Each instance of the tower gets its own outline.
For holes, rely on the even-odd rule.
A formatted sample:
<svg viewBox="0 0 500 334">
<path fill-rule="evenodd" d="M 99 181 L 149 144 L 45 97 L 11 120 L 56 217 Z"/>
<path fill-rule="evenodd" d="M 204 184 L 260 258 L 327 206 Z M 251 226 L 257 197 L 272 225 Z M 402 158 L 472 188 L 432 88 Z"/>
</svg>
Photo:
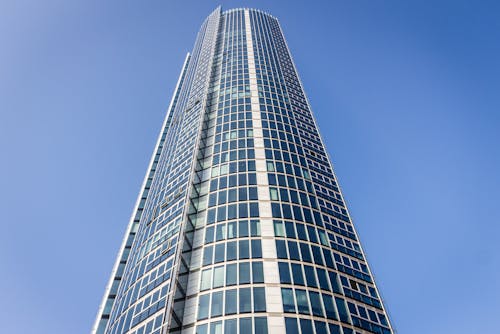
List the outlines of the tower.
<svg viewBox="0 0 500 334">
<path fill-rule="evenodd" d="M 201 334 L 246 333 L 290 333 L 315 334 L 393 333 L 389 321 L 347 209 L 278 21 L 269 14 L 254 9 L 234 9 L 222 12 L 219 7 L 203 22 L 192 52 L 186 58 L 145 178 L 93 329 L 95 334 L 197 333 Z"/>
</svg>

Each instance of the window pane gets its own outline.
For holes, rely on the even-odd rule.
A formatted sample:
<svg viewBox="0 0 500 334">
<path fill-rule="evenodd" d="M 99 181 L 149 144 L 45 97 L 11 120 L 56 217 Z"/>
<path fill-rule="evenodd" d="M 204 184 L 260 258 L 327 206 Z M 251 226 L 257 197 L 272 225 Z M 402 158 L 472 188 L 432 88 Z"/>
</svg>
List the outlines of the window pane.
<svg viewBox="0 0 500 334">
<path fill-rule="evenodd" d="M 323 312 L 321 304 L 322 304 L 320 298 L 319 293 L 309 291 L 309 296 L 313 314 L 317 316 L 319 316 L 324 317 Z"/>
<path fill-rule="evenodd" d="M 318 321 L 314 321 L 315 325 L 316 332 L 317 334 L 324 333 L 326 334 L 327 333 L 326 324 L 325 322 Z"/>
<path fill-rule="evenodd" d="M 295 307 L 293 294 L 292 289 L 285 289 L 281 289 L 282 294 L 283 306 L 284 312 L 293 313 L 295 313 Z"/>
<path fill-rule="evenodd" d="M 249 257 L 249 240 L 240 240 L 239 243 L 239 259 L 248 259 Z"/>
<path fill-rule="evenodd" d="M 320 268 L 316 268 L 316 274 L 317 272 L 319 282 L 321 289 L 326 290 L 330 290 L 329 288 L 327 275 L 325 270 Z"/>
<path fill-rule="evenodd" d="M 226 268 L 226 285 L 233 285 L 237 284 L 237 265 L 235 264 L 228 264 Z"/>
<path fill-rule="evenodd" d="M 283 225 L 281 221 L 274 221 L 274 230 L 275 236 L 280 237 L 284 237 L 284 229 Z"/>
<path fill-rule="evenodd" d="M 333 291 L 337 293 L 341 293 L 340 288 L 338 282 L 336 273 L 332 272 L 329 271 L 329 275 L 331 284 Z"/>
<path fill-rule="evenodd" d="M 303 261 L 311 263 L 312 261 L 311 255 L 310 252 L 309 245 L 304 243 L 300 243 L 300 247 L 302 258 Z"/>
<path fill-rule="evenodd" d="M 204 270 L 202 271 L 201 280 L 201 284 L 200 289 L 201 291 L 212 288 L 211 287 L 212 277 L 211 278 L 212 270 L 210 269 L 206 270 Z"/>
<path fill-rule="evenodd" d="M 237 333 L 237 319 L 232 319 L 230 320 L 226 320 L 225 322 L 225 326 L 224 333 L 227 334 L 232 334 Z"/>
<path fill-rule="evenodd" d="M 252 278 L 253 283 L 264 283 L 263 264 L 262 262 L 253 262 L 252 265 Z"/>
<path fill-rule="evenodd" d="M 240 263 L 239 266 L 239 283 L 242 284 L 246 284 L 250 283 L 250 263 L 248 262 L 244 262 L 246 263 Z"/>
<path fill-rule="evenodd" d="M 310 266 L 304 266 L 305 275 L 306 275 L 307 286 L 313 287 L 317 287 L 316 279 L 315 274 L 314 268 Z"/>
<path fill-rule="evenodd" d="M 225 271 L 224 266 L 221 266 L 214 268 L 214 273 L 213 284 L 214 288 L 223 286 L 224 284 L 224 273 Z"/>
<path fill-rule="evenodd" d="M 308 300 L 306 291 L 302 290 L 295 290 L 297 305 L 298 312 L 302 314 L 310 314 Z"/>
<path fill-rule="evenodd" d="M 198 320 L 207 318 L 208 317 L 209 305 L 210 296 L 211 295 L 207 294 L 199 297 L 198 312 Z"/>
<path fill-rule="evenodd" d="M 236 241 L 232 241 L 227 243 L 227 261 L 231 261 L 237 259 L 237 243 Z"/>
<path fill-rule="evenodd" d="M 222 308 L 223 304 L 222 303 L 223 293 L 224 292 L 220 291 L 212 294 L 211 317 L 223 315 L 222 314 Z"/>
<path fill-rule="evenodd" d="M 261 235 L 260 226 L 260 221 L 256 220 L 254 220 L 250 222 L 251 230 L 251 236 L 259 236 Z"/>
<path fill-rule="evenodd" d="M 218 224 L 216 230 L 216 241 L 219 241 L 225 239 L 226 225 L 224 224 Z"/>
<path fill-rule="evenodd" d="M 212 227 L 207 227 L 206 230 L 205 239 L 205 243 L 210 243 L 214 241 L 214 228 Z"/>
<path fill-rule="evenodd" d="M 311 321 L 307 319 L 300 319 L 300 323 L 301 331 L 302 334 L 314 334 L 313 332 L 312 325 Z"/>
<path fill-rule="evenodd" d="M 349 319 L 347 311 L 344 300 L 340 298 L 335 297 L 336 304 L 340 319 L 342 322 L 349 323 Z"/>
<path fill-rule="evenodd" d="M 228 239 L 233 238 L 235 238 L 237 234 L 236 233 L 236 222 L 231 222 L 229 223 L 228 224 L 227 237 Z"/>
<path fill-rule="evenodd" d="M 280 283 L 289 284 L 291 284 L 291 278 L 290 274 L 289 267 L 288 263 L 284 262 L 280 262 L 278 263 L 280 279 Z"/>
<path fill-rule="evenodd" d="M 290 238 L 296 239 L 295 229 L 294 227 L 294 223 L 290 222 L 285 222 L 285 228 L 287 237 Z"/>
<path fill-rule="evenodd" d="M 239 237 L 247 237 L 249 236 L 248 229 L 248 221 L 246 220 L 239 222 Z"/>
<path fill-rule="evenodd" d="M 299 332 L 297 324 L 297 319 L 295 318 L 285 318 L 286 332 L 288 334 L 299 334 Z"/>
<path fill-rule="evenodd" d="M 326 316 L 329 319 L 339 320 L 336 314 L 332 296 L 324 294 L 322 294 L 323 303 L 325 308 Z"/>
<path fill-rule="evenodd" d="M 286 259 L 288 258 L 286 248 L 285 241 L 283 240 L 276 240 L 277 256 L 278 258 L 282 259 Z"/>
<path fill-rule="evenodd" d="M 267 318 L 265 317 L 256 317 L 255 320 L 255 333 L 258 334 L 268 334 L 267 322 Z"/>
<path fill-rule="evenodd" d="M 252 256 L 252 258 L 262 258 L 262 253 L 261 240 L 251 240 Z"/>
<path fill-rule="evenodd" d="M 197 326 L 196 333 L 197 334 L 207 334 L 208 328 L 208 324 L 205 324 Z"/>
<path fill-rule="evenodd" d="M 210 324 L 210 334 L 222 334 L 222 322 L 220 321 L 213 323 Z"/>
<path fill-rule="evenodd" d="M 290 260 L 291 259 L 299 261 L 301 260 L 300 257 L 297 243 L 292 241 L 289 241 L 288 244 L 288 248 L 290 256 Z"/>
<path fill-rule="evenodd" d="M 225 303 L 225 314 L 227 315 L 229 314 L 233 314 L 237 313 L 237 292 L 236 288 L 231 290 L 226 290 Z"/>
<path fill-rule="evenodd" d="M 254 296 L 254 312 L 265 312 L 266 310 L 265 288 L 261 287 L 257 287 L 259 288 L 253 288 Z"/>
<path fill-rule="evenodd" d="M 329 324 L 330 334 L 341 334 L 340 327 L 337 325 L 333 324 Z"/>
<path fill-rule="evenodd" d="M 240 321 L 240 333 L 252 333 L 252 318 L 241 318 Z"/>
<path fill-rule="evenodd" d="M 204 251 L 203 264 L 204 265 L 208 265 L 212 263 L 213 250 L 213 246 L 207 246 L 209 247 L 205 247 Z"/>
<path fill-rule="evenodd" d="M 249 288 L 241 288 L 243 289 L 239 289 L 240 294 L 239 307 L 240 308 L 239 312 L 242 313 L 246 313 L 251 312 L 251 289 Z"/>
<path fill-rule="evenodd" d="M 222 262 L 225 260 L 225 243 L 220 243 L 222 244 L 217 244 L 215 248 L 215 263 Z"/>
<path fill-rule="evenodd" d="M 304 281 L 302 271 L 301 265 L 299 264 L 292 263 L 291 265 L 292 269 L 293 279 L 294 284 L 299 285 L 304 285 Z"/>
</svg>

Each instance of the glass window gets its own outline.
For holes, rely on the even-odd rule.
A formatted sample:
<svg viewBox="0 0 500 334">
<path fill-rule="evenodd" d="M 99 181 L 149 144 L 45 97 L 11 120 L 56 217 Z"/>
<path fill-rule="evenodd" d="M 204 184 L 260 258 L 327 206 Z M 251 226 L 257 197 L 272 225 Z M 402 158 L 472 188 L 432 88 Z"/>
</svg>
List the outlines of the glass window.
<svg viewBox="0 0 500 334">
<path fill-rule="evenodd" d="M 300 319 L 300 323 L 301 331 L 302 334 L 314 334 L 311 320 L 307 319 Z"/>
<path fill-rule="evenodd" d="M 312 226 L 307 226 L 308 233 L 309 237 L 309 239 L 311 242 L 318 243 L 318 240 L 316 234 L 316 229 Z"/>
<path fill-rule="evenodd" d="M 210 243 L 214 241 L 214 227 L 212 226 L 206 228 L 205 237 L 205 243 Z"/>
<path fill-rule="evenodd" d="M 262 253 L 261 240 L 257 239 L 258 240 L 251 240 L 252 256 L 252 258 L 262 258 Z"/>
<path fill-rule="evenodd" d="M 230 222 L 229 224 L 228 222 L 228 226 L 227 237 L 228 239 L 235 238 L 237 235 L 236 231 L 237 227 L 236 226 L 236 222 Z"/>
<path fill-rule="evenodd" d="M 196 329 L 196 334 L 207 334 L 208 330 L 208 324 L 204 324 L 202 325 L 198 325 Z"/>
<path fill-rule="evenodd" d="M 249 236 L 248 227 L 248 221 L 246 220 L 239 222 L 239 237 L 247 237 Z"/>
<path fill-rule="evenodd" d="M 273 200 L 279 200 L 278 196 L 278 192 L 276 188 L 270 188 L 270 199 Z"/>
<path fill-rule="evenodd" d="M 311 263 L 312 261 L 309 245 L 304 243 L 300 243 L 300 247 L 302 258 L 303 261 Z"/>
<path fill-rule="evenodd" d="M 326 334 L 327 332 L 326 323 L 324 322 L 318 321 L 314 321 L 316 332 L 318 334 L 324 333 Z"/>
<path fill-rule="evenodd" d="M 299 332 L 297 324 L 297 319 L 295 318 L 285 318 L 286 333 L 289 334 L 299 334 Z"/>
<path fill-rule="evenodd" d="M 237 265 L 235 264 L 228 264 L 226 268 L 226 285 L 233 285 L 237 284 Z"/>
<path fill-rule="evenodd" d="M 330 334 L 341 334 L 340 327 L 337 325 L 329 323 L 329 326 Z"/>
<path fill-rule="evenodd" d="M 297 303 L 297 308 L 299 313 L 304 314 L 310 314 L 308 300 L 306 291 L 304 290 L 297 289 L 295 291 Z"/>
<path fill-rule="evenodd" d="M 232 241 L 227 243 L 227 261 L 229 261 L 237 259 L 237 243 L 236 241 Z"/>
<path fill-rule="evenodd" d="M 240 298 L 239 303 L 239 312 L 242 313 L 246 313 L 251 312 L 251 289 L 249 288 L 243 288 L 239 289 L 240 294 L 239 295 Z"/>
<path fill-rule="evenodd" d="M 281 221 L 275 221 L 277 220 L 273 221 L 274 225 L 274 228 L 275 236 L 280 237 L 284 237 L 284 229 L 283 225 Z"/>
<path fill-rule="evenodd" d="M 312 249 L 314 259 L 314 263 L 318 264 L 319 265 L 324 265 L 324 264 L 321 253 L 320 248 L 320 247 L 312 245 L 311 247 Z"/>
<path fill-rule="evenodd" d="M 266 311 L 266 307 L 265 288 L 263 287 L 256 287 L 258 288 L 253 288 L 254 298 L 254 312 L 264 312 Z"/>
<path fill-rule="evenodd" d="M 290 256 L 290 259 L 300 261 L 300 257 L 298 248 L 297 243 L 292 241 L 288 241 L 288 248 Z"/>
<path fill-rule="evenodd" d="M 293 293 L 292 289 L 288 289 L 282 288 L 281 291 L 282 295 L 283 305 L 284 312 L 291 313 L 295 313 L 295 305 L 294 300 Z"/>
<path fill-rule="evenodd" d="M 212 288 L 211 287 L 212 277 L 212 269 L 202 270 L 201 281 L 200 289 L 201 291 Z"/>
<path fill-rule="evenodd" d="M 250 263 L 248 262 L 244 262 L 239 264 L 239 283 L 242 284 L 246 284 L 250 283 Z"/>
<path fill-rule="evenodd" d="M 264 283 L 263 264 L 262 262 L 253 262 L 252 265 L 252 282 L 255 283 Z"/>
<path fill-rule="evenodd" d="M 222 315 L 222 311 L 223 303 L 222 304 L 223 292 L 221 291 L 217 291 L 219 292 L 215 292 L 212 294 L 211 313 L 211 317 L 219 316 Z"/>
<path fill-rule="evenodd" d="M 218 322 L 211 323 L 210 326 L 210 334 L 222 334 L 222 321 L 216 321 Z"/>
<path fill-rule="evenodd" d="M 257 202 L 255 203 L 251 203 L 249 204 L 250 212 L 250 217 L 259 217 L 259 206 Z"/>
<path fill-rule="evenodd" d="M 303 224 L 298 223 L 297 225 L 296 223 L 297 235 L 298 233 L 298 238 L 302 240 L 307 240 L 307 237 L 305 228 Z"/>
<path fill-rule="evenodd" d="M 295 229 L 294 227 L 294 223 L 290 222 L 285 222 L 285 228 L 287 237 L 290 238 L 296 239 Z"/>
<path fill-rule="evenodd" d="M 305 265 L 304 268 L 307 284 L 307 286 L 312 287 L 317 287 L 317 285 L 314 268 L 311 266 L 309 266 Z"/>
<path fill-rule="evenodd" d="M 268 334 L 267 322 L 267 318 L 265 317 L 256 317 L 254 318 L 255 324 L 255 333 L 258 334 Z"/>
<path fill-rule="evenodd" d="M 329 271 L 330 282 L 333 290 L 333 292 L 338 293 L 340 294 L 341 292 L 338 282 L 337 278 L 337 274 L 334 272 Z"/>
<path fill-rule="evenodd" d="M 252 333 L 252 318 L 241 318 L 240 321 L 240 333 Z"/>
<path fill-rule="evenodd" d="M 339 315 L 339 317 L 342 322 L 349 323 L 349 318 L 345 304 L 345 302 L 343 299 L 335 297 L 336 304 Z"/>
<path fill-rule="evenodd" d="M 333 319 L 338 320 L 337 314 L 336 314 L 332 296 L 324 294 L 322 294 L 323 303 L 325 308 L 326 316 L 329 319 Z"/>
<path fill-rule="evenodd" d="M 323 311 L 321 305 L 322 304 L 320 298 L 319 293 L 315 292 L 309 291 L 309 296 L 311 304 L 312 311 L 314 315 L 323 317 L 324 316 Z"/>
<path fill-rule="evenodd" d="M 204 249 L 203 265 L 208 265 L 212 263 L 213 251 L 213 246 L 206 246 Z"/>
<path fill-rule="evenodd" d="M 248 259 L 249 257 L 249 241 L 247 240 L 240 240 L 239 243 L 239 258 L 242 259 Z"/>
<path fill-rule="evenodd" d="M 231 319 L 225 321 L 224 332 L 226 334 L 232 334 L 237 333 L 237 319 Z"/>
<path fill-rule="evenodd" d="M 225 259 L 225 243 L 220 243 L 222 244 L 217 244 L 215 247 L 215 263 L 223 262 Z"/>
<path fill-rule="evenodd" d="M 225 314 L 227 315 L 232 314 L 236 314 L 237 312 L 237 289 L 233 289 L 231 290 L 226 290 L 225 301 Z"/>
<path fill-rule="evenodd" d="M 305 285 L 304 282 L 301 265 L 299 264 L 292 263 L 291 266 L 292 270 L 293 280 L 294 284 L 299 285 Z"/>
<path fill-rule="evenodd" d="M 208 318 L 209 306 L 210 299 L 210 295 L 208 294 L 204 295 L 201 295 L 199 298 L 198 311 L 198 320 L 204 319 Z"/>
<path fill-rule="evenodd" d="M 319 282 L 321 289 L 326 290 L 330 290 L 329 287 L 327 275 L 325 270 L 320 268 L 316 268 L 316 274 L 317 272 Z"/>
<path fill-rule="evenodd" d="M 280 262 L 278 263 L 280 279 L 280 283 L 285 284 L 291 284 L 291 278 L 290 274 L 289 267 L 288 263 L 284 262 Z"/>
<path fill-rule="evenodd" d="M 224 286 L 224 273 L 225 271 L 224 266 L 221 266 L 214 268 L 214 273 L 213 284 L 214 288 L 220 287 Z"/>
<path fill-rule="evenodd" d="M 260 226 L 260 221 L 258 220 L 252 220 L 251 222 L 250 220 L 251 236 L 259 236 L 261 235 Z"/>
</svg>

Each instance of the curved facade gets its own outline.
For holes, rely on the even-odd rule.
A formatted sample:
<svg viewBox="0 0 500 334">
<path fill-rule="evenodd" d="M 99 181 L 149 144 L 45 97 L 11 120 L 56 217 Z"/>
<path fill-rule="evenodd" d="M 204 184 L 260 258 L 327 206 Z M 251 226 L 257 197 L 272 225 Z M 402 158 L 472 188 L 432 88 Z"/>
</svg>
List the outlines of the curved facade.
<svg viewBox="0 0 500 334">
<path fill-rule="evenodd" d="M 197 333 L 201 334 L 246 333 L 287 333 L 315 334 L 393 333 L 391 326 L 352 223 L 279 24 L 273 16 L 254 9 L 235 9 L 222 12 L 219 7 L 203 22 L 192 53 L 186 59 L 138 200 L 93 329 L 95 334 Z"/>
</svg>

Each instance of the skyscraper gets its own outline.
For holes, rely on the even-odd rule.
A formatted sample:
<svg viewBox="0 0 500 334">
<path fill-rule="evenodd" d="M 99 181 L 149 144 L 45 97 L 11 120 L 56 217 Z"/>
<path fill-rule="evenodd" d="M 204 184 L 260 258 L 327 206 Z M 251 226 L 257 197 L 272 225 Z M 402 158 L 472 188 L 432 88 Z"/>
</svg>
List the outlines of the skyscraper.
<svg viewBox="0 0 500 334">
<path fill-rule="evenodd" d="M 203 334 L 242 333 L 290 333 L 315 334 L 393 333 L 390 324 L 354 228 L 308 102 L 277 19 L 259 10 L 235 9 L 222 12 L 218 7 L 204 22 L 198 34 L 192 54 L 186 58 L 141 190 L 92 332 L 102 334 L 198 333 Z"/>
</svg>

